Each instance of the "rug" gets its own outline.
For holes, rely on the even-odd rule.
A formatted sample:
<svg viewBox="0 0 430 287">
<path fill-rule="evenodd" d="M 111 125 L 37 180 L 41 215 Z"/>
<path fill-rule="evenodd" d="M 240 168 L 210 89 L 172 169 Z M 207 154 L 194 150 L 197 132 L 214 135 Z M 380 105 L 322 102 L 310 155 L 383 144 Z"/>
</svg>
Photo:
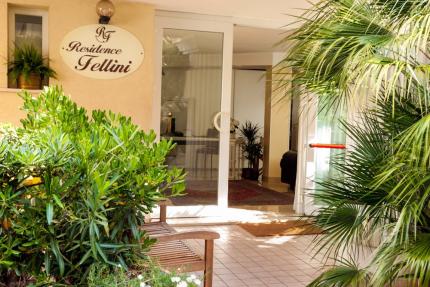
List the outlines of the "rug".
<svg viewBox="0 0 430 287">
<path fill-rule="evenodd" d="M 290 205 L 294 203 L 294 192 L 279 192 L 260 186 L 256 183 L 243 180 L 235 180 L 233 181 L 229 181 L 229 206 L 252 205 L 252 206 L 265 205 Z M 201 205 L 209 205 L 217 203 L 217 187 L 216 182 L 204 181 L 191 181 L 187 183 L 187 187 L 185 191 L 186 195 L 178 197 L 170 198 L 173 204 L 178 206 Z"/>
<path fill-rule="evenodd" d="M 289 220 L 291 221 L 282 222 L 260 223 L 248 223 L 238 224 L 240 227 L 256 237 L 278 236 L 299 235 L 310 235 L 321 234 L 322 230 L 313 224 L 309 221 L 305 220 Z"/>
</svg>

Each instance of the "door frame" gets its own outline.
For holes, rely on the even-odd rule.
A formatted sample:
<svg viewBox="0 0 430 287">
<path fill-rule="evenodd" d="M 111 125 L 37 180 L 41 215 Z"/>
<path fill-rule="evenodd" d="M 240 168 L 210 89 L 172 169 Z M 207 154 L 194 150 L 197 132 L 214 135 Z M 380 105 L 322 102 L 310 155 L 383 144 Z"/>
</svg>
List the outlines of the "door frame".
<svg viewBox="0 0 430 287">
<path fill-rule="evenodd" d="M 232 61 L 233 55 L 233 24 L 230 17 L 222 17 L 178 12 L 156 11 L 155 20 L 155 49 L 154 53 L 155 69 L 155 85 L 153 103 L 152 127 L 159 138 L 160 132 L 161 110 L 162 61 L 163 29 L 167 28 L 199 31 L 223 33 L 223 53 L 222 76 L 222 91 L 220 108 L 221 116 L 220 125 L 221 129 L 220 134 L 220 141 L 218 177 L 217 207 L 222 208 L 228 208 L 228 189 L 229 169 L 230 127 L 232 88 L 232 71 L 233 65 Z"/>
<path fill-rule="evenodd" d="M 294 205 L 295 212 L 300 215 L 311 215 L 320 207 L 315 204 L 311 194 L 315 188 L 314 178 L 315 174 L 315 150 L 309 147 L 310 143 L 315 142 L 317 127 L 317 120 L 318 99 L 316 95 L 308 95 L 310 99 L 299 101 L 299 115 L 298 148 L 296 183 Z"/>
<path fill-rule="evenodd" d="M 315 191 L 316 157 L 316 149 L 309 146 L 312 143 L 320 142 L 317 136 L 318 96 L 310 94 L 305 101 L 300 100 L 299 105 L 299 124 L 298 147 L 297 172 L 296 183 L 296 190 L 294 204 L 294 209 L 297 214 L 302 215 L 315 215 L 317 211 L 325 206 L 315 203 L 314 198 L 311 194 Z M 345 121 L 348 123 L 358 124 L 362 122 L 362 110 L 372 104 L 365 94 L 361 99 L 348 102 L 346 109 L 347 109 Z M 345 142 L 346 148 L 345 153 L 354 148 L 354 141 L 346 134 Z"/>
</svg>

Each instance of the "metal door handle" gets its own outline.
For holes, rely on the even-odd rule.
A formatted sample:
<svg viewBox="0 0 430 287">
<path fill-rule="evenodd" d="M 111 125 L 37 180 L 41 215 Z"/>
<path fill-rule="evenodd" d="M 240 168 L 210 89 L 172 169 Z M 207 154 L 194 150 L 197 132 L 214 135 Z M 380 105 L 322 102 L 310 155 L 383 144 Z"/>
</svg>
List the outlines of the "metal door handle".
<svg viewBox="0 0 430 287">
<path fill-rule="evenodd" d="M 218 112 L 214 117 L 213 119 L 213 123 L 214 127 L 219 131 L 217 132 L 221 132 L 221 128 L 218 122 L 218 121 L 220 118 L 222 114 L 222 112 Z"/>
</svg>

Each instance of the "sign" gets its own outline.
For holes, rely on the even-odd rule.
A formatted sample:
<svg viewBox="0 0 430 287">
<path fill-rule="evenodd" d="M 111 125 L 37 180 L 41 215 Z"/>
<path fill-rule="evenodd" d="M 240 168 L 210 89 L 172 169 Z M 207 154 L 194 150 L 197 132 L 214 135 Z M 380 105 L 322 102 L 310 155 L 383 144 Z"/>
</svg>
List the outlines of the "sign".
<svg viewBox="0 0 430 287">
<path fill-rule="evenodd" d="M 76 72 L 84 76 L 97 79 L 114 79 L 123 77 L 132 73 L 138 69 L 142 62 L 144 57 L 144 50 L 141 44 L 137 38 L 129 32 L 121 28 L 110 25 L 86 25 L 78 28 L 68 33 L 62 41 L 60 53 L 65 63 Z"/>
</svg>

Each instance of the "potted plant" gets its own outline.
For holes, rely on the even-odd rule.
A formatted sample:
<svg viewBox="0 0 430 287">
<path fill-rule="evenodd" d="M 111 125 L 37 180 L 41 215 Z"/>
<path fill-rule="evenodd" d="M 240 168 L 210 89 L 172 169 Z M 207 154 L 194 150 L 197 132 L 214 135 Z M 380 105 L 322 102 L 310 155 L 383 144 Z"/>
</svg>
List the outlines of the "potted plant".
<svg viewBox="0 0 430 287">
<path fill-rule="evenodd" d="M 256 124 L 251 123 L 250 121 L 246 121 L 240 128 L 240 132 L 243 139 L 242 147 L 244 152 L 244 157 L 247 159 L 248 165 L 247 167 L 242 169 L 242 177 L 245 179 L 258 180 L 259 174 L 259 162 L 263 155 L 263 145 L 261 141 L 261 137 L 259 133 L 260 127 Z"/>
<path fill-rule="evenodd" d="M 19 46 L 15 47 L 13 59 L 8 64 L 8 75 L 16 82 L 19 89 L 41 89 L 43 81 L 51 77 L 55 78 L 56 72 L 48 66 L 40 51 L 32 44 L 24 44 Z"/>
</svg>

